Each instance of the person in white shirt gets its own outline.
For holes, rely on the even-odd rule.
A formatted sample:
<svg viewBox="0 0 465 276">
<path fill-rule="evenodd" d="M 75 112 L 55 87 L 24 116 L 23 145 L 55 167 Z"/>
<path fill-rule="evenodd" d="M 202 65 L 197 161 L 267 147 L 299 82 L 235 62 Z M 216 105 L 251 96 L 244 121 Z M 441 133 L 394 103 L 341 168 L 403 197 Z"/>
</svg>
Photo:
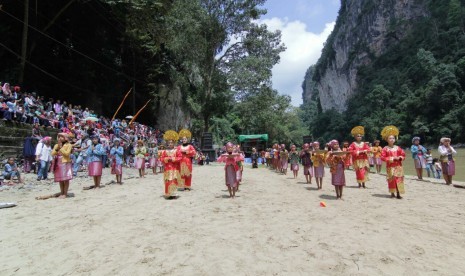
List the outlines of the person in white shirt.
<svg viewBox="0 0 465 276">
<path fill-rule="evenodd" d="M 41 163 L 38 172 L 38 177 L 37 179 L 38 181 L 47 179 L 48 175 L 49 166 L 52 159 L 51 152 L 51 137 L 46 136 L 37 145 L 35 155 L 36 153 L 36 161 Z"/>
<path fill-rule="evenodd" d="M 455 149 L 451 146 L 451 139 L 447 137 L 444 137 L 440 139 L 440 144 L 438 148 L 438 151 L 440 155 L 440 160 L 442 167 L 442 171 L 444 180 L 445 180 L 447 185 L 453 184 L 452 183 L 452 178 L 455 174 L 455 161 L 453 157 L 457 153 Z"/>
</svg>

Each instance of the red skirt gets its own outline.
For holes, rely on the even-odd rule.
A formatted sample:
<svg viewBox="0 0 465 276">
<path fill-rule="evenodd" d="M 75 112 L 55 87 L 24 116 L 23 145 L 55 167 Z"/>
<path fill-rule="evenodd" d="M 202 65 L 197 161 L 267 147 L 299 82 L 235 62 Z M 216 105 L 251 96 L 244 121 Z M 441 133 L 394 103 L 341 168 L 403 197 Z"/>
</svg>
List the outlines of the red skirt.
<svg viewBox="0 0 465 276">
<path fill-rule="evenodd" d="M 102 174 L 102 162 L 100 161 L 93 161 L 88 164 L 88 176 L 101 176 Z"/>
<path fill-rule="evenodd" d="M 72 167 L 72 163 L 71 162 L 67 163 L 63 163 L 62 160 L 62 156 L 57 156 L 59 157 L 55 159 L 56 164 L 54 164 L 54 182 L 59 182 L 71 180 L 73 177 Z"/>
</svg>

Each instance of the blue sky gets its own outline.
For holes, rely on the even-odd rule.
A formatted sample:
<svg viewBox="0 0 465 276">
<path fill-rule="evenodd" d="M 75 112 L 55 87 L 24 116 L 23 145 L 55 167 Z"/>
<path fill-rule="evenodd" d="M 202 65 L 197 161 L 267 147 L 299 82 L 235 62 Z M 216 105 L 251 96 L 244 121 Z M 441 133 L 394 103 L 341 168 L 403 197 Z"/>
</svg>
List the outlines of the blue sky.
<svg viewBox="0 0 465 276">
<path fill-rule="evenodd" d="M 266 24 L 270 30 L 276 30 L 278 29 L 282 31 L 282 40 L 288 49 L 281 54 L 281 62 L 273 68 L 273 87 L 278 90 L 281 94 L 289 94 L 292 98 L 292 104 L 298 107 L 302 102 L 302 92 L 301 85 L 307 68 L 318 60 L 324 42 L 333 29 L 340 5 L 340 0 L 268 0 L 264 6 L 269 12 L 261 18 L 260 22 Z"/>
</svg>

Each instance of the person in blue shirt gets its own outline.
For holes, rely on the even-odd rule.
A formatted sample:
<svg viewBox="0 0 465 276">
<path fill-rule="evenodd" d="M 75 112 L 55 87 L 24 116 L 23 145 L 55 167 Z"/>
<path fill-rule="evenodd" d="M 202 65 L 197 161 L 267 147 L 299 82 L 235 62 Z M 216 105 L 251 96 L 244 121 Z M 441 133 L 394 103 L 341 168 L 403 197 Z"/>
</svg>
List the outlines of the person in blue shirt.
<svg viewBox="0 0 465 276">
<path fill-rule="evenodd" d="M 414 163 L 417 174 L 418 179 L 422 181 L 422 175 L 423 171 L 426 167 L 426 162 L 425 155 L 427 152 L 426 148 L 421 145 L 420 144 L 420 137 L 414 137 L 412 140 L 412 144 L 411 148 L 412 158 L 414 159 Z"/>
<path fill-rule="evenodd" d="M 17 178 L 20 183 L 22 183 L 22 181 L 20 173 L 13 157 L 10 157 L 5 165 L 3 173 L 3 178 L 4 176 L 5 180 L 10 180 L 9 184 L 13 184 L 13 182 L 12 181 L 14 177 L 18 177 Z"/>
<path fill-rule="evenodd" d="M 122 146 L 120 146 L 120 140 L 119 138 L 115 138 L 113 142 L 113 146 L 110 151 L 110 155 L 112 159 L 111 166 L 111 174 L 115 174 L 116 176 L 116 182 L 121 185 L 122 183 L 122 170 L 123 158 L 124 150 Z"/>
<path fill-rule="evenodd" d="M 99 137 L 96 135 L 91 138 L 92 142 L 91 146 L 87 149 L 88 171 L 88 175 L 93 177 L 94 181 L 94 186 L 91 186 L 91 188 L 100 188 L 101 176 L 102 176 L 103 162 L 102 164 L 103 157 L 106 153 L 100 141 Z"/>
</svg>

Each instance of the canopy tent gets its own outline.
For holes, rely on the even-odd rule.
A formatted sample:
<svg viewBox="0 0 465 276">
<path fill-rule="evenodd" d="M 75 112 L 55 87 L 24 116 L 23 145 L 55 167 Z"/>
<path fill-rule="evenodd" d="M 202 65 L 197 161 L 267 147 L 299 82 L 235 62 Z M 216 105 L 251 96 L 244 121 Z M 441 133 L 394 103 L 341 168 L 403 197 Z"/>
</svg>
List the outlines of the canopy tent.
<svg viewBox="0 0 465 276">
<path fill-rule="evenodd" d="M 257 140 L 264 142 L 267 142 L 268 140 L 268 134 L 255 134 L 253 135 L 239 135 L 239 142 L 243 143 L 244 142 L 248 141 Z"/>
</svg>

